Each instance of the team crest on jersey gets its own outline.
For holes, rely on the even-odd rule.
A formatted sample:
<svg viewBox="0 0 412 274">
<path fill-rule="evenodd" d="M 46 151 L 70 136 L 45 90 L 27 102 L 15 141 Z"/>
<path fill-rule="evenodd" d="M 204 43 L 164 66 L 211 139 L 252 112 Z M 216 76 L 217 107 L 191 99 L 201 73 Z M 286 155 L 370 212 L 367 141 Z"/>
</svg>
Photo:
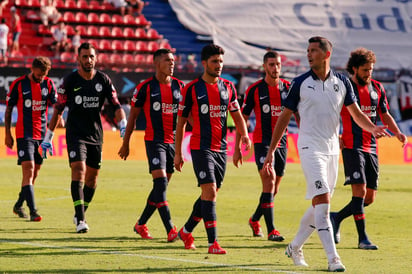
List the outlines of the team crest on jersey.
<svg viewBox="0 0 412 274">
<path fill-rule="evenodd" d="M 207 104 L 203 104 L 203 106 L 202 104 L 200 110 L 202 114 L 207 114 L 209 109 L 209 108 Z"/>
<path fill-rule="evenodd" d="M 41 92 L 42 96 L 47 96 L 48 94 L 48 89 L 47 88 L 43 88 Z"/>
<path fill-rule="evenodd" d="M 202 171 L 199 172 L 199 177 L 200 179 L 204 179 L 206 176 L 206 172 Z"/>
<path fill-rule="evenodd" d="M 61 87 L 57 89 L 57 93 L 62 94 L 66 93 L 65 92 L 65 89 Z"/>
<path fill-rule="evenodd" d="M 22 157 L 24 156 L 25 152 L 22 150 L 19 151 L 19 156 Z"/>
<path fill-rule="evenodd" d="M 353 173 L 353 178 L 355 179 L 359 179 L 360 177 L 360 173 L 356 171 Z"/>
<path fill-rule="evenodd" d="M 160 110 L 161 106 L 162 105 L 158 102 L 154 102 L 153 105 L 153 110 L 158 111 Z"/>
<path fill-rule="evenodd" d="M 228 92 L 226 90 L 222 90 L 224 91 L 221 91 L 220 96 L 221 94 L 221 98 L 224 100 L 227 100 L 229 97 Z"/>
<path fill-rule="evenodd" d="M 260 156 L 259 162 L 263 164 L 265 160 L 265 158 L 263 155 L 261 158 Z"/>
<path fill-rule="evenodd" d="M 26 108 L 30 108 L 32 104 L 32 103 L 30 99 L 26 99 L 24 103 L 24 104 Z"/>
<path fill-rule="evenodd" d="M 180 91 L 177 89 L 173 91 L 173 95 L 175 99 L 180 99 Z"/>
<path fill-rule="evenodd" d="M 322 187 L 322 182 L 320 180 L 316 180 L 318 181 L 315 181 L 315 185 L 316 189 L 321 189 Z"/>
<path fill-rule="evenodd" d="M 158 158 L 154 158 L 153 157 L 152 162 L 154 165 L 158 165 L 160 162 L 160 161 Z"/>
<path fill-rule="evenodd" d="M 76 152 L 74 151 L 70 151 L 69 156 L 71 158 L 75 158 L 76 156 Z"/>
<path fill-rule="evenodd" d="M 370 95 L 373 100 L 377 100 L 378 99 L 378 95 L 376 91 L 371 91 Z"/>
<path fill-rule="evenodd" d="M 264 104 L 262 107 L 262 111 L 265 113 L 269 113 L 270 109 L 270 106 L 268 104 Z"/>
<path fill-rule="evenodd" d="M 335 92 L 339 92 L 339 85 L 338 84 L 334 84 L 333 88 Z"/>
<path fill-rule="evenodd" d="M 81 104 L 82 102 L 82 97 L 79 95 L 78 94 L 75 98 L 75 103 L 77 104 Z"/>
<path fill-rule="evenodd" d="M 287 98 L 288 93 L 286 92 L 281 92 L 281 97 L 283 100 Z"/>
<path fill-rule="evenodd" d="M 100 83 L 96 83 L 95 88 L 97 92 L 101 92 L 103 88 L 101 84 Z"/>
</svg>

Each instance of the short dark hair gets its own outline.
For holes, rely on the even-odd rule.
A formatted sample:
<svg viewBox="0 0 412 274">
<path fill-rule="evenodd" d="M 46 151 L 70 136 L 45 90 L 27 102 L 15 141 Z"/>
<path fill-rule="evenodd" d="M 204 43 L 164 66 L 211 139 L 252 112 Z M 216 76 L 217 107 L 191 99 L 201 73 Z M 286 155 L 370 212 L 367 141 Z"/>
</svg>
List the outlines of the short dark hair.
<svg viewBox="0 0 412 274">
<path fill-rule="evenodd" d="M 96 49 L 94 45 L 88 42 L 85 42 L 81 44 L 78 49 L 78 54 L 80 55 L 81 50 L 84 49 L 94 49 L 96 52 Z"/>
<path fill-rule="evenodd" d="M 33 60 L 32 64 L 32 68 L 38 68 L 42 70 L 43 72 L 51 69 L 51 62 L 49 58 L 47 57 L 42 56 L 38 56 Z"/>
<path fill-rule="evenodd" d="M 324 52 L 331 51 L 332 51 L 332 47 L 333 47 L 331 42 L 327 39 L 323 37 L 319 36 L 313 36 L 315 37 L 311 37 L 308 41 L 310 43 L 319 43 L 320 47 Z"/>
<path fill-rule="evenodd" d="M 373 51 L 360 47 L 362 48 L 358 48 L 351 52 L 349 59 L 346 66 L 346 70 L 351 74 L 354 74 L 353 67 L 357 68 L 368 63 L 376 63 L 376 56 Z"/>
<path fill-rule="evenodd" d="M 213 44 L 209 44 L 209 45 L 204 46 L 201 52 L 201 59 L 202 61 L 207 60 L 212 56 L 215 55 L 224 55 L 225 52 L 223 48 L 217 45 Z"/>
<path fill-rule="evenodd" d="M 266 61 L 270 58 L 276 58 L 280 57 L 280 54 L 278 52 L 271 50 L 267 52 L 266 52 L 263 58 L 263 62 L 266 63 Z"/>
<path fill-rule="evenodd" d="M 153 60 L 154 60 L 158 57 L 164 54 L 168 54 L 170 53 L 174 54 L 173 53 L 170 49 L 163 48 L 161 48 L 157 50 L 153 53 Z"/>
</svg>

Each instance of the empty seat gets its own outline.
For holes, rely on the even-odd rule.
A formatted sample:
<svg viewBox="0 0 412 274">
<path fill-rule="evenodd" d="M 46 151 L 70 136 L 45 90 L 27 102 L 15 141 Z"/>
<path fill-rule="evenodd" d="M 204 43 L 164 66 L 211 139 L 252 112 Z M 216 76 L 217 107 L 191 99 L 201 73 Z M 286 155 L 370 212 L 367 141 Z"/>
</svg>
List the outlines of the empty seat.
<svg viewBox="0 0 412 274">
<path fill-rule="evenodd" d="M 142 54 L 135 54 L 134 59 L 134 63 L 138 65 L 146 65 L 146 56 Z"/>
<path fill-rule="evenodd" d="M 158 33 L 155 29 L 151 28 L 149 30 L 148 28 L 146 35 L 148 39 L 152 39 L 154 40 L 158 39 L 163 38 L 163 36 L 158 34 Z"/>
<path fill-rule="evenodd" d="M 28 6 L 38 8 L 41 6 L 40 1 L 41 0 L 27 0 L 27 2 Z"/>
<path fill-rule="evenodd" d="M 99 33 L 100 37 L 107 37 L 107 38 L 111 37 L 111 31 L 109 27 L 105 26 L 101 26 L 99 29 Z"/>
<path fill-rule="evenodd" d="M 45 26 L 42 24 L 40 24 L 38 29 L 38 33 L 41 35 L 51 35 L 51 33 L 50 29 L 46 26 Z"/>
<path fill-rule="evenodd" d="M 99 14 L 97 14 L 93 12 L 89 13 L 87 16 L 89 25 L 90 24 L 98 24 L 100 23 L 100 19 L 98 15 Z"/>
<path fill-rule="evenodd" d="M 136 44 L 136 51 L 142 52 L 146 52 L 147 51 L 147 47 L 146 42 L 142 41 L 137 41 Z"/>
<path fill-rule="evenodd" d="M 104 6 L 99 3 L 100 2 L 96 0 L 92 0 L 90 1 L 89 2 L 89 9 L 92 10 L 96 11 L 100 10 L 104 10 Z"/>
<path fill-rule="evenodd" d="M 99 29 L 95 26 L 89 26 L 87 29 L 87 36 L 91 37 L 95 37 L 99 36 Z"/>
<path fill-rule="evenodd" d="M 121 28 L 117 27 L 113 27 L 111 31 L 111 36 L 115 38 L 123 38 L 124 36 L 123 37 L 123 32 Z"/>
<path fill-rule="evenodd" d="M 126 14 L 124 17 L 124 22 L 126 25 L 130 25 L 131 26 L 136 25 L 136 17 L 133 16 L 129 14 Z"/>
<path fill-rule="evenodd" d="M 112 19 L 110 15 L 106 13 L 104 13 L 100 15 L 100 23 L 103 24 L 112 24 Z"/>
<path fill-rule="evenodd" d="M 112 16 L 112 23 L 115 25 L 119 25 L 124 24 L 124 21 L 122 16 L 117 14 L 116 14 Z"/>
<path fill-rule="evenodd" d="M 74 54 L 70 52 L 62 52 L 60 56 L 60 61 L 64 63 L 74 63 L 75 61 Z"/>
<path fill-rule="evenodd" d="M 150 52 L 154 52 L 159 49 L 159 45 L 158 43 L 154 41 L 150 41 L 147 46 L 148 51 Z"/>
<path fill-rule="evenodd" d="M 131 54 L 123 54 L 122 59 L 122 63 L 127 66 L 133 66 L 134 64 L 134 56 Z"/>
<path fill-rule="evenodd" d="M 126 51 L 134 51 L 136 50 L 136 46 L 134 41 L 132 41 L 128 40 L 124 42 L 123 49 Z"/>
<path fill-rule="evenodd" d="M 104 53 L 99 53 L 97 57 L 97 62 L 101 64 L 101 65 L 105 65 L 109 63 L 110 62 L 110 58 L 108 54 Z"/>
<path fill-rule="evenodd" d="M 122 64 L 122 57 L 121 55 L 116 53 L 112 53 L 110 56 L 110 62 L 111 64 L 120 65 Z"/>
<path fill-rule="evenodd" d="M 88 22 L 87 15 L 85 13 L 81 12 L 77 12 L 75 16 L 76 22 L 79 23 L 86 23 Z"/>
<path fill-rule="evenodd" d="M 70 36 L 74 35 L 75 32 L 74 31 L 73 27 L 70 25 L 66 25 L 66 27 L 67 35 Z"/>
<path fill-rule="evenodd" d="M 135 33 L 135 37 L 141 39 L 146 39 L 147 37 L 146 38 L 146 33 L 144 29 L 140 28 L 136 28 Z"/>
<path fill-rule="evenodd" d="M 129 27 L 125 27 L 127 28 L 124 28 L 123 32 L 123 36 L 126 38 L 134 39 L 135 37 L 135 33 L 133 29 Z"/>
<path fill-rule="evenodd" d="M 79 25 L 74 28 L 77 30 L 79 30 L 81 36 L 82 36 L 86 35 L 86 31 L 87 33 L 85 26 Z"/>
<path fill-rule="evenodd" d="M 66 0 L 65 3 L 65 8 L 69 9 L 73 9 L 73 10 L 77 9 L 77 5 L 75 1 L 76 0 Z"/>
<path fill-rule="evenodd" d="M 100 50 L 100 48 L 99 41 L 95 39 L 88 39 L 87 42 L 93 45 L 96 49 Z"/>
<path fill-rule="evenodd" d="M 105 51 L 111 50 L 111 42 L 109 40 L 103 39 L 99 41 L 99 49 Z"/>
<path fill-rule="evenodd" d="M 68 11 L 67 11 L 63 13 L 63 21 L 67 23 L 77 22 L 76 21 L 75 16 L 72 12 Z"/>
<path fill-rule="evenodd" d="M 28 5 L 26 0 L 15 0 L 15 5 L 18 7 L 27 7 Z"/>
<path fill-rule="evenodd" d="M 61 9 L 65 7 L 65 4 L 63 0 L 55 0 L 56 7 L 57 9 Z"/>
<path fill-rule="evenodd" d="M 84 0 L 78 0 L 77 3 L 77 8 L 82 10 L 86 10 L 90 8 L 89 7 L 88 3 Z"/>
<path fill-rule="evenodd" d="M 119 40 L 113 40 L 112 43 L 112 50 L 117 51 L 123 51 L 123 42 Z"/>
</svg>

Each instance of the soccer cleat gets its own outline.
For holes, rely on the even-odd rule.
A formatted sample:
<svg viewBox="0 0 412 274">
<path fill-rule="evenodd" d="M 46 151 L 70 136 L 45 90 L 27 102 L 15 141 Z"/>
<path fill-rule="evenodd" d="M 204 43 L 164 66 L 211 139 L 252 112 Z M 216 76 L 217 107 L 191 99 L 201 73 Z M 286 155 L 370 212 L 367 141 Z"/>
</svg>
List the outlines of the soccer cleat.
<svg viewBox="0 0 412 274">
<path fill-rule="evenodd" d="M 25 212 L 23 207 L 18 207 L 14 206 L 13 209 L 13 213 L 17 215 L 19 216 L 17 217 L 24 218 L 28 218 L 27 214 Z"/>
<path fill-rule="evenodd" d="M 339 257 L 334 257 L 331 262 L 328 263 L 328 271 L 331 272 L 345 272 L 345 267 L 342 263 Z"/>
<path fill-rule="evenodd" d="M 340 241 L 340 228 L 339 224 L 335 221 L 335 218 L 337 214 L 336 212 L 331 212 L 330 215 L 330 220 L 332 225 L 333 231 L 333 235 L 335 244 L 338 244 Z"/>
<path fill-rule="evenodd" d="M 185 248 L 186 249 L 196 249 L 196 248 L 194 244 L 194 237 L 193 239 L 192 233 L 185 233 L 183 230 L 183 226 L 178 233 L 178 237 L 184 242 Z"/>
<path fill-rule="evenodd" d="M 167 241 L 169 242 L 173 242 L 177 239 L 178 233 L 175 225 L 169 232 L 168 234 L 168 238 Z"/>
<path fill-rule="evenodd" d="M 211 254 L 225 254 L 228 252 L 222 248 L 220 246 L 216 240 L 210 247 L 209 245 L 208 253 Z"/>
<path fill-rule="evenodd" d="M 279 230 L 278 232 L 275 228 L 273 231 L 269 233 L 268 238 L 268 240 L 273 241 L 281 242 L 284 241 L 284 237 L 280 235 Z"/>
<path fill-rule="evenodd" d="M 146 225 L 145 224 L 141 225 L 140 226 L 137 222 L 134 227 L 134 231 L 138 234 L 140 234 L 143 239 L 153 239 L 153 238 L 150 234 Z"/>
<path fill-rule="evenodd" d="M 308 265 L 305 261 L 303 254 L 303 250 L 301 248 L 297 250 L 293 249 L 291 245 L 292 244 L 288 244 L 287 248 L 286 246 L 285 255 L 287 255 L 290 259 L 291 257 L 293 261 L 296 266 L 303 266 L 307 267 Z"/>
<path fill-rule="evenodd" d="M 87 233 L 89 230 L 89 228 L 86 222 L 81 220 L 77 225 L 76 230 L 77 233 Z"/>
<path fill-rule="evenodd" d="M 358 246 L 360 248 L 358 249 L 371 250 L 378 250 L 378 246 L 373 244 L 369 241 L 368 240 L 364 240 L 360 242 Z"/>
<path fill-rule="evenodd" d="M 250 218 L 249 221 L 249 226 L 251 227 L 253 234 L 254 237 L 263 237 L 263 234 L 259 221 L 252 221 L 252 218 Z"/>
<path fill-rule="evenodd" d="M 42 220 L 42 216 L 40 216 L 37 212 L 37 211 L 30 213 L 30 221 L 39 222 Z"/>
</svg>

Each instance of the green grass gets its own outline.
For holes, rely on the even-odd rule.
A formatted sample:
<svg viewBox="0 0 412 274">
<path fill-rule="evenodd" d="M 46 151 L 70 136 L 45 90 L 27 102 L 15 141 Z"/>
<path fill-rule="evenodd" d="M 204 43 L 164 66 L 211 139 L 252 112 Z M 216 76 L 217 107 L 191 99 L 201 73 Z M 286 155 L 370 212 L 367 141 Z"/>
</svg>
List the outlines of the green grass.
<svg viewBox="0 0 412 274">
<path fill-rule="evenodd" d="M 218 196 L 217 209 L 219 242 L 228 251 L 228 255 L 208 255 L 206 233 L 202 222 L 194 232 L 196 250 L 185 250 L 181 241 L 167 244 L 165 231 L 157 212 L 149 221 L 148 226 L 154 239 L 149 241 L 143 240 L 131 230 L 142 210 L 152 184 L 146 162 L 128 161 L 104 161 L 95 197 L 87 213 L 87 220 L 91 230 L 86 234 L 76 234 L 72 223 L 73 211 L 70 193 L 70 171 L 66 160 L 46 159 L 35 186 L 36 201 L 43 221 L 39 223 L 29 222 L 12 214 L 12 208 L 20 188 L 21 170 L 14 159 L 0 159 L 1 184 L 0 198 L 0 272 L 11 273 L 100 273 L 108 272 L 191 273 L 248 273 L 252 272 L 269 273 L 304 273 L 325 272 L 327 268 L 326 256 L 315 232 L 304 247 L 305 258 L 310 268 L 297 268 L 284 254 L 285 245 L 291 241 L 297 231 L 300 218 L 310 203 L 304 197 L 306 187 L 300 165 L 289 164 L 278 195 L 275 200 L 275 225 L 286 238 L 284 243 L 269 242 L 264 238 L 253 238 L 246 222 L 256 207 L 261 188 L 261 184 L 254 163 L 248 163 L 237 169 L 229 162 L 224 184 Z M 380 187 L 376 202 L 366 209 L 368 233 L 372 241 L 380 246 L 378 251 L 366 251 L 357 249 L 357 234 L 351 217 L 342 224 L 342 242 L 336 247 L 349 273 L 410 273 L 411 228 L 408 223 L 412 220 L 412 186 L 410 166 L 381 166 Z M 179 228 L 184 224 L 200 191 L 196 183 L 191 164 L 186 162 L 182 172 L 174 175 L 168 189 L 168 199 L 174 223 Z M 343 177 L 341 172 L 332 203 L 332 210 L 338 210 L 348 202 L 351 196 L 350 187 L 342 187 Z M 262 219 L 265 235 L 266 230 Z"/>
</svg>

